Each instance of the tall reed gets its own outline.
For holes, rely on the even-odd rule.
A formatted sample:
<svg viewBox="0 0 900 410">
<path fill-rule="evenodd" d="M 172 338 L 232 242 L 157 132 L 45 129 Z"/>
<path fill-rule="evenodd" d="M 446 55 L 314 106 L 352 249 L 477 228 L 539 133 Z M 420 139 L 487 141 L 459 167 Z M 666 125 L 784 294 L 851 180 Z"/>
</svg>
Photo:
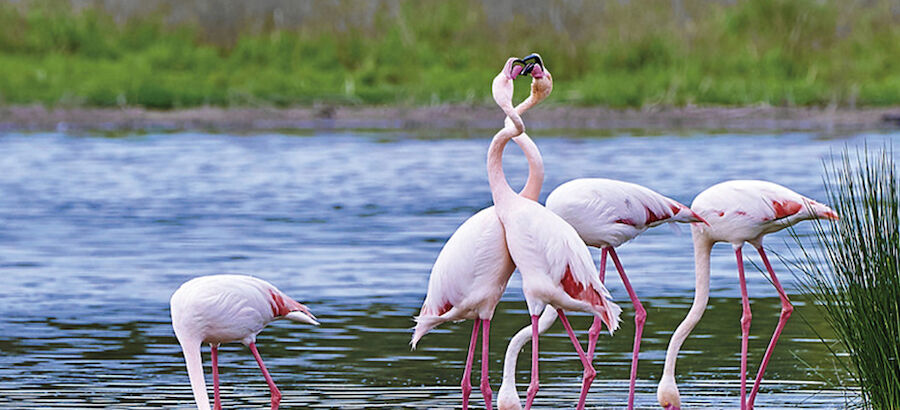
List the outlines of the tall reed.
<svg viewBox="0 0 900 410">
<path fill-rule="evenodd" d="M 862 403 L 865 408 L 882 409 L 900 409 L 900 190 L 896 165 L 890 148 L 884 146 L 878 153 L 865 147 L 853 153 L 845 148 L 840 158 L 827 163 L 825 180 L 828 197 L 841 219 L 833 224 L 815 223 L 815 245 L 798 239 L 801 246 L 801 286 L 809 297 L 814 300 L 835 332 L 838 342 L 849 355 L 848 369 L 860 387 Z"/>
</svg>

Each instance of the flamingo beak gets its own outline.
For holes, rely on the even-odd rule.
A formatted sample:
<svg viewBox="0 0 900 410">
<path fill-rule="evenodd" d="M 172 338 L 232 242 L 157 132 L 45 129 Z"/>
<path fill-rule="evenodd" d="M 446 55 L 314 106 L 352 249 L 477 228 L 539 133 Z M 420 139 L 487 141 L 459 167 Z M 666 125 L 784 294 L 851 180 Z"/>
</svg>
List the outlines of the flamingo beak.
<svg viewBox="0 0 900 410">
<path fill-rule="evenodd" d="M 509 65 L 508 72 L 508 78 L 513 80 L 522 73 L 524 72 L 527 67 L 527 63 L 521 59 L 515 58 L 510 58 L 507 64 Z"/>
<path fill-rule="evenodd" d="M 534 78 L 541 78 L 545 75 L 543 62 L 541 56 L 537 53 L 533 53 L 525 57 L 520 60 L 525 64 L 525 67 L 521 74 L 530 75 Z"/>
</svg>

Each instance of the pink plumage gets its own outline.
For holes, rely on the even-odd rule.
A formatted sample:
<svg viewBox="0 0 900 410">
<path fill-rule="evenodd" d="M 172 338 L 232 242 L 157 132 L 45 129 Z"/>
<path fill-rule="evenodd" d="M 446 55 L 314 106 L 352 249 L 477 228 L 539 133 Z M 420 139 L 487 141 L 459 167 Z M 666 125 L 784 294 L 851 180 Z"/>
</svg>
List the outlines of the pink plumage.
<svg viewBox="0 0 900 410">
<path fill-rule="evenodd" d="M 695 224 L 692 228 L 695 258 L 696 294 L 690 311 L 671 338 L 666 357 L 664 372 L 658 387 L 657 396 L 660 405 L 667 410 L 679 410 L 681 405 L 680 398 L 674 376 L 677 356 L 682 344 L 702 316 L 709 299 L 710 255 L 713 245 L 718 242 L 726 242 L 732 244 L 737 263 L 743 310 L 741 321 L 742 338 L 740 396 L 742 410 L 753 408 L 753 404 L 766 368 L 778 339 L 793 308 L 770 263 L 762 245 L 763 236 L 791 226 L 801 221 L 815 219 L 838 219 L 838 215 L 829 207 L 772 182 L 753 180 L 733 180 L 717 184 L 700 193 L 693 202 L 691 208 L 707 221 L 708 225 Z M 782 308 L 780 317 L 759 369 L 754 385 L 748 399 L 746 391 L 747 355 L 751 314 L 743 264 L 742 248 L 745 241 L 756 248 L 781 300 Z"/>
<path fill-rule="evenodd" d="M 434 263 L 429 280 L 428 291 L 419 315 L 415 318 L 416 324 L 411 342 L 414 349 L 420 339 L 433 328 L 447 321 L 474 320 L 472 336 L 461 385 L 463 393 L 463 409 L 467 408 L 471 388 L 470 381 L 474 350 L 478 329 L 482 325 L 482 375 L 481 388 L 487 407 L 491 407 L 492 395 L 488 378 L 488 354 L 490 322 L 496 306 L 505 290 L 510 277 L 515 269 L 507 248 L 504 231 L 493 206 L 481 211 L 466 220 L 454 233 L 445 244 Z M 522 133 L 514 139 L 524 152 L 529 164 L 529 177 L 520 195 L 531 200 L 537 200 L 543 181 L 543 165 L 538 148 L 526 134 Z M 532 79 L 532 94 L 515 109 L 517 114 L 523 113 L 547 97 L 552 89 L 552 77 L 548 75 Z"/>
<path fill-rule="evenodd" d="M 172 295 L 170 303 L 173 328 L 183 351 L 192 388 L 198 409 L 205 410 L 210 409 L 201 361 L 200 346 L 203 342 L 211 345 L 215 409 L 221 409 L 218 381 L 217 354 L 218 346 L 223 343 L 240 342 L 248 346 L 258 363 L 271 392 L 273 410 L 277 410 L 281 395 L 262 361 L 255 344 L 257 334 L 273 320 L 284 319 L 318 325 L 315 317 L 307 307 L 297 302 L 266 281 L 249 276 L 237 275 L 210 275 L 196 278 L 184 283 Z"/>
<path fill-rule="evenodd" d="M 581 395 L 578 408 L 583 409 L 587 392 L 596 373 L 577 340 L 564 314 L 562 309 L 589 312 L 601 318 L 612 332 L 618 325 L 621 308 L 609 301 L 610 295 L 597 276 L 589 250 L 576 231 L 560 217 L 539 204 L 521 197 L 510 188 L 502 169 L 502 151 L 508 140 L 524 131 L 524 124 L 512 107 L 511 100 L 513 88 L 511 75 L 497 75 L 493 84 L 494 99 L 512 121 L 513 127 L 507 127 L 494 136 L 488 151 L 487 166 L 489 180 L 497 214 L 503 225 L 510 254 L 514 262 L 522 274 L 525 297 L 532 319 L 532 382 L 529 388 L 525 407 L 530 408 L 538 389 L 538 315 L 548 305 L 557 308 L 560 318 L 573 343 L 585 369 Z M 509 73 L 511 59 L 501 74 Z"/>
</svg>

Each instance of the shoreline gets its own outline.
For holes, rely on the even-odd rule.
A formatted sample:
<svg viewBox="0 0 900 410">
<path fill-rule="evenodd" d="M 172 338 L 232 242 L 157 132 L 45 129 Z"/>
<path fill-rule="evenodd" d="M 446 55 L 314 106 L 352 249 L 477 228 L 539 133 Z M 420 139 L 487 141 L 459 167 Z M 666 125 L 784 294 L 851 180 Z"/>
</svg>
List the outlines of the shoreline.
<svg viewBox="0 0 900 410">
<path fill-rule="evenodd" d="M 446 105 L 415 107 L 389 106 L 337 106 L 278 108 L 237 108 L 203 107 L 161 111 L 135 107 L 119 108 L 48 108 L 38 105 L 22 106 L 0 106 L 0 132 L 38 132 L 42 131 L 91 132 L 168 131 L 193 130 L 245 132 L 285 130 L 365 129 L 370 130 L 476 130 L 497 128 L 503 116 L 495 106 Z M 610 131 L 618 130 L 727 132 L 780 131 L 844 132 L 853 131 L 892 130 L 900 128 L 900 106 L 877 108 L 783 107 L 761 106 L 739 107 L 656 107 L 640 109 L 621 109 L 550 105 L 535 109 L 525 115 L 529 130 L 563 130 L 568 129 Z"/>
</svg>

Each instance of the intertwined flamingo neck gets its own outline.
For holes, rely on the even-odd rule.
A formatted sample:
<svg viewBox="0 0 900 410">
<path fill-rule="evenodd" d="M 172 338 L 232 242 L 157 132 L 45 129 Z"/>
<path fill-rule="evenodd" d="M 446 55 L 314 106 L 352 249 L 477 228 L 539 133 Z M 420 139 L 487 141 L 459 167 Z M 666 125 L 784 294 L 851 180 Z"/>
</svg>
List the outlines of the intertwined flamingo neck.
<svg viewBox="0 0 900 410">
<path fill-rule="evenodd" d="M 537 201 L 541 191 L 544 178 L 544 167 L 541 154 L 538 148 L 530 137 L 527 134 L 523 133 L 513 139 L 522 150 L 528 162 L 529 170 L 528 177 L 524 186 L 519 195 L 530 200 Z"/>
<path fill-rule="evenodd" d="M 498 209 L 518 197 L 509 185 L 502 168 L 502 151 L 510 139 L 524 132 L 524 125 L 521 118 L 512 105 L 511 101 L 513 90 L 512 80 L 502 71 L 494 80 L 492 88 L 494 99 L 511 120 L 515 127 L 504 127 L 494 136 L 488 149 L 487 164 L 488 174 L 493 200 Z"/>
<path fill-rule="evenodd" d="M 522 150 L 528 162 L 529 168 L 529 173 L 528 178 L 524 187 L 520 193 L 521 196 L 536 201 L 539 197 L 544 179 L 544 168 L 541 155 L 538 148 L 525 132 L 513 139 Z M 528 110 L 545 99 L 549 95 L 552 90 L 552 76 L 547 75 L 541 78 L 536 78 L 532 80 L 531 91 L 528 98 L 514 108 L 516 112 L 520 116 Z M 508 117 L 504 120 L 505 127 L 514 127 L 513 120 Z"/>
</svg>

